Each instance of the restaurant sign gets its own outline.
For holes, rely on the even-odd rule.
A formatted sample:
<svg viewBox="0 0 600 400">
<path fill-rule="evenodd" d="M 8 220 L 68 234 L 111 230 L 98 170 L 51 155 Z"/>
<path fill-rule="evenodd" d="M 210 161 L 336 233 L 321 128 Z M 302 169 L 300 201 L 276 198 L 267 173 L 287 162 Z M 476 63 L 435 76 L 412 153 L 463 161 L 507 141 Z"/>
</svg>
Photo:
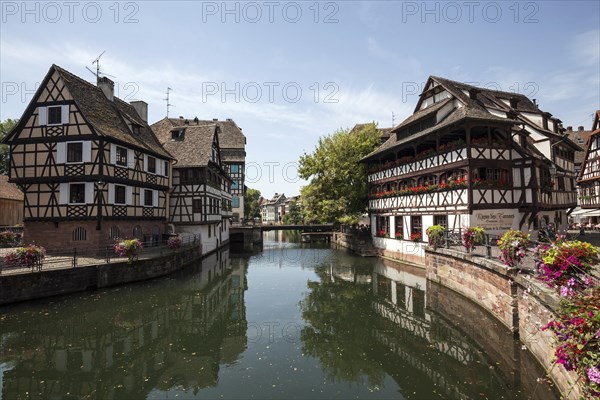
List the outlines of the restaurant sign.
<svg viewBox="0 0 600 400">
<path fill-rule="evenodd" d="M 515 217 L 515 213 L 511 212 L 497 211 L 490 210 L 488 211 L 475 212 L 473 215 L 473 220 L 470 226 L 478 226 L 487 230 L 494 230 L 503 231 L 507 230 L 512 229 Z"/>
</svg>

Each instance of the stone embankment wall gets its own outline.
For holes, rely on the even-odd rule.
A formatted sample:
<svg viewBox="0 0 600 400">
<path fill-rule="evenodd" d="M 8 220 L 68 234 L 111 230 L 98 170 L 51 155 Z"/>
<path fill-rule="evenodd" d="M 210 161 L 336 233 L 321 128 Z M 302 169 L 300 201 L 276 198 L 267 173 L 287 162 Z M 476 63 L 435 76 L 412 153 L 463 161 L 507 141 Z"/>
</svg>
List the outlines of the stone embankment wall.
<svg viewBox="0 0 600 400">
<path fill-rule="evenodd" d="M 200 246 L 185 248 L 173 253 L 159 257 L 134 261 L 130 264 L 123 262 L 43 271 L 22 274 L 0 275 L 0 305 L 41 298 L 113 286 L 165 276 L 179 270 L 203 257 Z"/>
<path fill-rule="evenodd" d="M 459 251 L 426 247 L 425 252 L 426 275 L 428 280 L 452 289 L 479 305 L 497 319 L 517 336 L 545 369 L 565 398 L 578 399 L 582 396 L 577 383 L 577 375 L 573 372 L 566 371 L 562 366 L 553 362 L 554 346 L 554 334 L 549 331 L 540 330 L 551 320 L 558 305 L 558 297 L 551 291 L 526 275 L 517 275 L 515 270 L 511 270 L 496 260 L 475 257 Z"/>
</svg>

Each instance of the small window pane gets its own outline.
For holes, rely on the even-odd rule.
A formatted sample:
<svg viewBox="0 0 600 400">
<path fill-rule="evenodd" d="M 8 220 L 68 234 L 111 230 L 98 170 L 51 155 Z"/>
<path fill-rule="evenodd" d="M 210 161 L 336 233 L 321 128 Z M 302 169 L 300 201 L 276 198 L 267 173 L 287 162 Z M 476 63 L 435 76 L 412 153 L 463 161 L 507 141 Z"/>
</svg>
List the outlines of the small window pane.
<svg viewBox="0 0 600 400">
<path fill-rule="evenodd" d="M 60 106 L 56 106 L 52 107 L 48 107 L 47 112 L 47 123 L 50 125 L 57 124 L 61 124 L 62 122 L 62 107 Z"/>
<path fill-rule="evenodd" d="M 70 192 L 69 197 L 70 203 L 84 203 L 85 201 L 85 184 L 70 184 Z"/>
<path fill-rule="evenodd" d="M 235 208 L 239 207 L 239 197 L 235 196 L 233 197 L 232 198 L 232 203 L 231 203 L 233 208 Z"/>
<path fill-rule="evenodd" d="M 82 162 L 83 160 L 82 154 L 83 152 L 83 143 L 79 142 L 77 143 L 67 143 L 67 162 L 69 163 Z"/>
<path fill-rule="evenodd" d="M 151 173 L 156 173 L 156 159 L 152 157 L 149 157 L 147 158 L 148 162 L 148 166 L 147 171 Z"/>
<path fill-rule="evenodd" d="M 118 185 L 116 186 L 115 187 L 115 198 L 114 200 L 115 204 L 125 204 L 126 202 L 126 190 L 125 186 Z"/>
<path fill-rule="evenodd" d="M 239 169 L 239 165 L 237 164 L 232 164 L 230 167 L 230 172 L 233 173 L 238 173 Z"/>
<path fill-rule="evenodd" d="M 153 194 L 152 190 L 150 190 L 146 189 L 145 191 L 144 189 L 144 206 L 153 206 Z"/>
<path fill-rule="evenodd" d="M 193 199 L 192 202 L 192 211 L 195 213 L 201 213 L 202 211 L 202 204 L 201 199 Z"/>
<path fill-rule="evenodd" d="M 126 166 L 128 165 L 127 154 L 128 153 L 126 148 L 121 147 L 117 147 L 116 150 L 116 164 L 122 166 Z"/>
</svg>

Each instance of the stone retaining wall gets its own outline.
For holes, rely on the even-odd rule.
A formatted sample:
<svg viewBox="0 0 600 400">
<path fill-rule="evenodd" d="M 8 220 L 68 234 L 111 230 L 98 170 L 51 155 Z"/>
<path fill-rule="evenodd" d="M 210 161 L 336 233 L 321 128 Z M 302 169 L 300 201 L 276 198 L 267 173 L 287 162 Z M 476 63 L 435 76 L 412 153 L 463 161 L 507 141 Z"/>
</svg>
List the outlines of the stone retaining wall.
<svg viewBox="0 0 600 400">
<path fill-rule="evenodd" d="M 554 351 L 553 343 L 554 333 L 547 331 L 541 331 L 541 327 L 547 324 L 553 316 L 558 304 L 557 294 L 525 275 L 517 275 L 515 270 L 511 270 L 496 260 L 482 258 L 454 250 L 425 247 L 426 276 L 428 280 L 438 283 L 457 292 L 479 305 L 502 323 L 505 327 L 513 332 L 546 370 L 565 398 L 572 399 L 580 398 L 580 390 L 577 384 L 577 377 L 575 373 L 566 371 L 563 366 L 552 362 Z M 516 355 L 509 350 L 508 354 Z"/>
<path fill-rule="evenodd" d="M 155 278 L 170 274 L 203 257 L 200 246 L 194 246 L 160 257 L 138 260 L 130 264 L 123 262 L 43 271 L 21 274 L 0 275 L 0 305 L 53 296 L 118 285 Z"/>
</svg>

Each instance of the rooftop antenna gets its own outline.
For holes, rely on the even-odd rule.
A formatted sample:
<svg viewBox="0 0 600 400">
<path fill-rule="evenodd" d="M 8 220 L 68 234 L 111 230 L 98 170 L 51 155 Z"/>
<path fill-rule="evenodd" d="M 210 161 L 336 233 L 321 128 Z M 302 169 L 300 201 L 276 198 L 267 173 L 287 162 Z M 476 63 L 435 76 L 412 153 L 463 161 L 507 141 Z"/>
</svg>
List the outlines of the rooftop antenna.
<svg viewBox="0 0 600 400">
<path fill-rule="evenodd" d="M 100 65 L 100 59 L 102 56 L 106 51 L 105 49 L 96 59 L 92 61 L 92 65 L 96 64 L 96 71 L 94 72 L 93 70 L 86 66 L 86 69 L 96 76 L 96 78 L 97 82 L 100 77 L 101 72 Z M 114 76 L 102 72 L 102 75 L 112 77 L 114 78 Z"/>
<path fill-rule="evenodd" d="M 166 98 L 163 100 L 166 100 L 167 112 L 167 119 L 169 116 L 169 110 L 171 106 L 173 106 L 169 101 L 170 91 L 174 90 L 168 86 L 166 94 Z"/>
<path fill-rule="evenodd" d="M 396 126 L 395 125 L 395 115 L 393 111 L 392 112 L 392 127 Z"/>
</svg>

